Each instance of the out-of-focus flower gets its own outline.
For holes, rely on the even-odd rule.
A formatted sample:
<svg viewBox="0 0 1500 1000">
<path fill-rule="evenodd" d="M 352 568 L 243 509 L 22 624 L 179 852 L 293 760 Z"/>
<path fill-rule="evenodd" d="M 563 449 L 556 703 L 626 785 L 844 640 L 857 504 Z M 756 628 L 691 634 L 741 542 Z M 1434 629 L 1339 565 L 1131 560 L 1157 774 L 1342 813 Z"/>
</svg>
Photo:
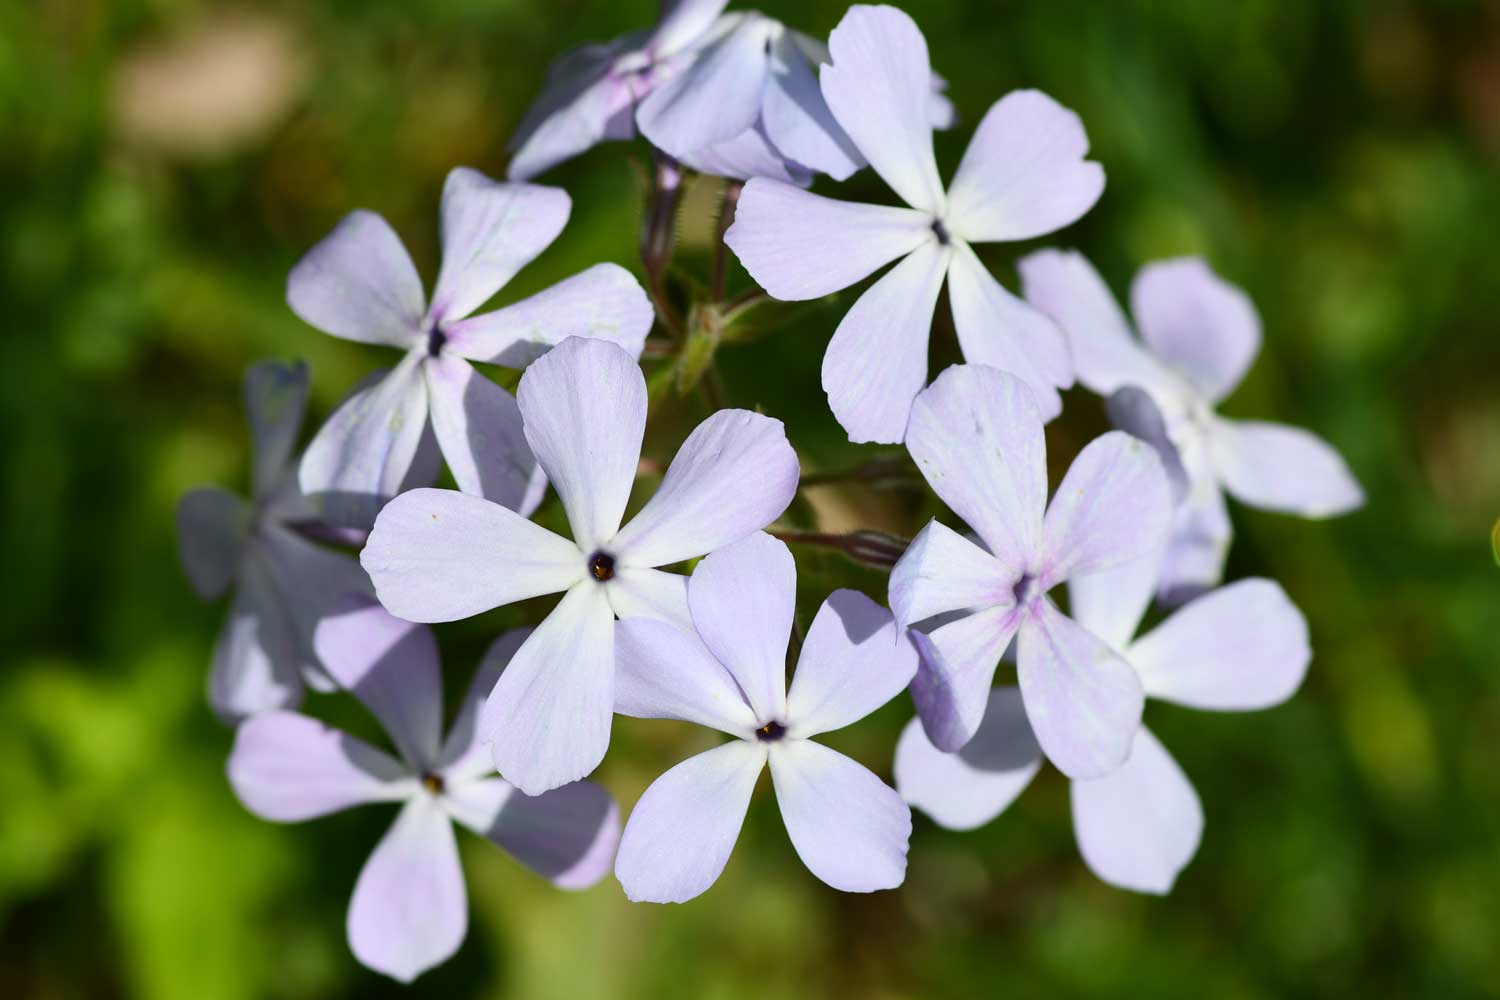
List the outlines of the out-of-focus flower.
<svg viewBox="0 0 1500 1000">
<path fill-rule="evenodd" d="M 1070 341 L 1080 383 L 1109 400 L 1109 411 L 1116 425 L 1157 446 L 1173 479 L 1177 502 L 1172 542 L 1159 583 L 1164 598 L 1189 596 L 1220 581 L 1232 531 L 1223 492 L 1251 506 L 1316 518 L 1344 514 L 1364 504 L 1364 493 L 1338 452 L 1308 431 L 1280 424 L 1222 419 L 1213 410 L 1241 382 L 1261 347 L 1261 325 L 1253 305 L 1244 292 L 1220 278 L 1200 258 L 1181 258 L 1150 263 L 1138 272 L 1131 290 L 1132 311 L 1142 339 L 1137 339 L 1105 283 L 1085 257 L 1073 251 L 1044 250 L 1019 262 L 1026 299 L 1056 320 Z"/>
<path fill-rule="evenodd" d="M 130 142 L 185 158 L 210 159 L 241 151 L 260 141 L 292 111 L 308 86 L 310 61 L 290 19 L 239 9 L 222 9 L 194 18 L 190 29 L 164 38 L 150 38 L 124 56 L 117 66 L 110 91 L 114 127 Z"/>
<path fill-rule="evenodd" d="M 805 186 L 817 172 L 842 180 L 867 164 L 861 152 L 836 121 L 819 87 L 818 67 L 832 60 L 826 45 L 760 13 L 751 11 L 724 15 L 699 44 L 699 58 L 645 99 L 636 118 L 642 133 L 653 145 L 700 172 L 742 180 L 764 177 Z M 932 73 L 928 115 L 933 126 L 946 129 L 954 119 L 952 104 L 942 95 L 947 83 Z"/>
<path fill-rule="evenodd" d="M 564 53 L 550 66 L 542 91 L 517 128 L 509 147 L 513 155 L 507 173 L 511 180 L 527 180 L 603 141 L 633 139 L 637 106 L 661 85 L 675 77 L 697 57 L 696 45 L 712 28 L 729 0 L 664 0 L 661 15 L 655 28 L 632 32 L 606 43 L 583 46 Z"/>
<path fill-rule="evenodd" d="M 522 301 L 479 316 L 470 316 L 557 237 L 570 215 L 571 200 L 562 189 L 494 182 L 473 169 L 456 168 L 447 176 L 441 204 L 443 261 L 430 304 L 424 302 L 422 282 L 403 245 L 384 218 L 367 210 L 351 213 L 292 269 L 287 282 L 287 303 L 308 323 L 334 336 L 404 349 L 404 358 L 381 378 L 359 389 L 332 414 L 303 454 L 299 475 L 303 492 L 318 499 L 326 518 L 368 529 L 381 505 L 413 479 L 429 482 L 437 470 L 413 472 L 428 425 L 461 490 L 527 513 L 536 508 L 547 485 L 522 436 L 515 398 L 475 370 L 470 360 L 521 369 L 562 339 L 573 335 L 607 339 L 638 355 L 653 320 L 653 309 L 637 281 L 617 264 L 599 264 Z"/>
<path fill-rule="evenodd" d="M 960 345 L 967 360 L 1011 371 L 1029 385 L 1048 420 L 1061 410 L 1057 389 L 1073 383 L 1072 363 L 1063 336 L 1047 317 L 1004 289 L 980 262 L 970 243 L 1022 240 L 1050 233 L 1076 220 L 1096 202 L 1104 186 L 1103 169 L 1084 158 L 1089 144 L 1079 117 L 1038 91 L 1015 91 L 993 105 L 980 124 L 948 190 L 940 181 L 932 146 L 932 77 L 925 40 L 910 17 L 895 8 L 855 6 L 830 36 L 831 63 L 821 71 L 821 91 L 834 118 L 855 147 L 910 208 L 850 203 L 816 196 L 781 181 L 761 177 L 747 183 L 725 239 L 755 280 L 775 299 L 800 300 L 821 297 L 855 283 L 895 259 L 901 261 L 858 299 L 839 325 L 823 359 L 822 380 L 832 410 L 853 441 L 900 442 L 913 399 L 926 383 L 928 338 L 937 298 L 946 278 Z"/>
<path fill-rule="evenodd" d="M 302 698 L 304 680 L 323 690 L 330 686 L 312 647 L 313 630 L 334 602 L 350 592 L 372 592 L 367 576 L 353 559 L 317 547 L 289 525 L 313 517 L 312 506 L 299 491 L 289 463 L 304 414 L 308 383 L 307 366 L 263 362 L 250 366 L 244 379 L 244 398 L 253 441 L 253 490 L 249 501 L 217 487 L 193 489 L 181 498 L 176 513 L 180 558 L 188 580 L 202 599 L 215 600 L 234 587 L 229 616 L 216 641 L 207 687 L 209 703 L 229 723 L 269 709 L 295 706 Z"/>
<path fill-rule="evenodd" d="M 1266 579 L 1246 579 L 1195 599 L 1143 637 L 1131 642 L 1156 584 L 1162 554 L 1155 553 L 1117 570 L 1069 581 L 1071 608 L 1076 621 L 1117 651 L 1135 669 L 1148 697 L 1200 709 L 1242 711 L 1271 707 L 1289 698 L 1302 683 L 1310 657 L 1306 620 L 1278 585 Z M 1128 761 L 1105 777 L 1071 782 L 1075 835 L 1086 864 L 1105 882 L 1140 892 L 1166 894 L 1197 850 L 1203 827 L 1202 806 L 1192 784 L 1156 737 L 1144 725 L 1137 730 Z M 959 753 L 942 753 L 913 718 L 898 742 L 894 767 L 897 786 L 907 801 L 949 829 L 970 830 L 993 820 L 1020 794 L 1041 767 L 1041 754 L 1018 689 L 1007 686 L 990 691 L 984 717 L 973 739 Z"/>
<path fill-rule="evenodd" d="M 570 338 L 526 370 L 517 392 L 525 437 L 560 497 L 570 523 L 572 540 L 550 532 L 499 504 L 453 491 L 421 489 L 400 495 L 381 511 L 361 558 L 386 609 L 405 619 L 429 622 L 457 620 L 515 601 L 561 592 L 565 595 L 522 647 L 494 690 L 486 732 L 500 773 L 530 795 L 584 777 L 601 761 L 609 742 L 615 686 L 614 618 L 653 617 L 688 625 L 686 578 L 655 568 L 699 556 L 765 527 L 783 512 L 796 492 L 799 466 L 780 421 L 744 410 L 720 410 L 701 423 L 683 443 L 654 496 L 624 528 L 621 523 L 638 465 L 647 409 L 646 382 L 631 354 L 605 341 Z"/>
<path fill-rule="evenodd" d="M 885 609 L 856 591 L 837 590 L 822 604 L 803 645 L 789 691 L 786 682 L 786 651 L 795 609 L 796 569 L 786 544 L 759 532 L 711 554 L 697 566 L 687 586 L 692 622 L 686 630 L 669 622 L 638 619 L 618 623 L 617 711 L 630 717 L 678 719 L 716 728 L 739 739 L 686 760 L 659 777 L 636 803 L 623 835 L 614 871 L 629 898 L 636 901 L 682 902 L 701 894 L 719 878 L 736 841 L 760 772 L 769 764 L 783 820 L 798 855 L 813 874 L 834 888 L 858 893 L 893 888 L 903 882 L 911 823 L 909 810 L 898 794 L 863 766 L 809 738 L 856 722 L 895 697 L 911 681 L 918 657 Z"/>
<path fill-rule="evenodd" d="M 1147 444 L 1117 430 L 1101 436 L 1082 449 L 1048 505 L 1043 423 L 1029 389 L 1016 377 L 985 366 L 952 366 L 915 399 L 906 445 L 934 492 L 978 535 L 979 544 L 934 520 L 922 530 L 891 573 L 890 604 L 902 628 L 910 626 L 923 660 L 911 690 L 928 736 L 937 747 L 950 752 L 965 747 L 980 726 L 998 660 L 1015 637 L 1019 681 L 1026 709 L 1043 751 L 1063 772 L 1076 779 L 1102 776 L 1126 761 L 1144 707 L 1141 684 L 1129 664 L 1055 606 L 1046 594 L 1064 581 L 1120 566 L 1164 546 L 1171 515 L 1170 488 L 1159 458 Z"/>
<path fill-rule="evenodd" d="M 228 778 L 244 806 L 265 820 L 297 822 L 371 802 L 402 802 L 400 814 L 361 870 L 350 903 L 346 928 L 351 949 L 361 964 L 406 982 L 450 957 L 464 941 L 468 900 L 451 822 L 468 827 L 562 889 L 581 889 L 595 884 L 609 869 L 619 837 L 618 809 L 604 789 L 584 781 L 528 798 L 491 773 L 489 756 L 477 738 L 480 706 L 525 636 L 525 630 L 508 631 L 491 646 L 446 737 L 442 734 L 442 691 L 437 646 L 429 629 L 393 619 L 369 599 L 349 605 L 317 627 L 318 653 L 338 683 L 359 698 L 384 726 L 398 754 L 394 756 L 299 713 L 280 711 L 262 714 L 240 725 L 228 763 Z"/>
</svg>

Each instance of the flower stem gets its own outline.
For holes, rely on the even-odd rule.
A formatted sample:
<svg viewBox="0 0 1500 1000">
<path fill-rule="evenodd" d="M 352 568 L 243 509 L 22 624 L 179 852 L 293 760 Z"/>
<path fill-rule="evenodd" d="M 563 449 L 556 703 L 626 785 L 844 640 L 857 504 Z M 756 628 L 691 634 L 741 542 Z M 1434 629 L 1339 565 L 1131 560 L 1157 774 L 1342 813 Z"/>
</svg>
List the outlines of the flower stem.
<svg viewBox="0 0 1500 1000">
<path fill-rule="evenodd" d="M 682 171 L 676 161 L 666 154 L 656 151 L 654 155 L 652 186 L 648 194 L 640 247 L 641 260 L 646 277 L 646 287 L 662 325 L 674 340 L 681 341 L 683 334 L 682 322 L 671 303 L 666 290 L 666 274 L 675 248 L 677 212 L 682 193 Z"/>
<path fill-rule="evenodd" d="M 726 290 L 728 269 L 728 248 L 724 240 L 725 234 L 734 221 L 736 207 L 743 187 L 743 182 L 736 180 L 729 180 L 726 185 L 723 192 L 717 226 L 715 254 L 711 289 L 713 302 L 723 302 Z"/>
<path fill-rule="evenodd" d="M 908 458 L 902 457 L 879 458 L 852 468 L 819 473 L 804 474 L 801 478 L 800 487 L 820 486 L 859 482 L 878 487 L 920 482 L 920 477 Z"/>
<path fill-rule="evenodd" d="M 358 550 L 364 546 L 369 533 L 361 529 L 335 525 L 313 518 L 285 522 L 285 526 L 308 540 L 318 543 L 350 548 Z"/>
<path fill-rule="evenodd" d="M 909 545 L 909 540 L 873 530 L 860 530 L 844 534 L 791 530 L 771 530 L 770 535 L 790 544 L 798 544 L 838 551 L 855 562 L 874 569 L 888 571 L 894 566 Z"/>
</svg>

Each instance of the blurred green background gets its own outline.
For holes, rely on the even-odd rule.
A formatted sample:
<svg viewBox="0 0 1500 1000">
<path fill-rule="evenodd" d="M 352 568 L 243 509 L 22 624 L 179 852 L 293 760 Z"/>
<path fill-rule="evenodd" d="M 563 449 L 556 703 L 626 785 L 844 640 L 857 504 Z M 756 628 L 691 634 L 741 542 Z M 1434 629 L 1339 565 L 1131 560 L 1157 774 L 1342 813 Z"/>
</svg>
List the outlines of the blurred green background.
<svg viewBox="0 0 1500 1000">
<path fill-rule="evenodd" d="M 987 104 L 1016 86 L 1039 86 L 1082 113 L 1110 184 L 1097 209 L 1052 241 L 1084 248 L 1121 293 L 1139 262 L 1197 252 L 1256 299 L 1266 324 L 1266 352 L 1225 411 L 1308 425 L 1342 449 L 1371 495 L 1363 513 L 1324 525 L 1239 509 L 1230 573 L 1278 578 L 1311 619 L 1315 662 L 1301 695 L 1274 711 L 1234 717 L 1152 706 L 1147 717 L 1198 786 L 1208 817 L 1203 849 L 1165 900 L 1113 891 L 1090 876 L 1072 844 L 1065 783 L 1050 771 L 1000 820 L 975 834 L 952 835 L 917 817 L 906 886 L 874 897 L 842 896 L 817 883 L 795 859 L 764 781 L 733 860 L 715 888 L 687 907 L 630 906 L 611 879 L 581 896 L 556 892 L 475 837 L 463 838 L 473 909 L 468 943 L 411 992 L 452 997 L 1155 996 L 1464 996 L 1500 991 L 1500 701 L 1495 651 L 1500 585 L 1488 534 L 1500 510 L 1500 243 L 1500 2 L 923 0 L 910 3 L 966 124 L 938 141 L 949 172 Z M 30 0 L 0 4 L 0 292 L 10 332 L 0 339 L 4 665 L 0 675 L 0 997 L 292 998 L 395 995 L 400 989 L 354 963 L 342 935 L 353 878 L 392 814 L 376 806 L 299 826 L 270 826 L 242 811 L 222 778 L 230 738 L 203 704 L 203 677 L 224 608 L 197 604 L 178 573 L 170 514 L 180 492 L 202 482 L 245 488 L 249 467 L 238 380 L 251 359 L 305 357 L 313 365 L 315 418 L 388 353 L 331 339 L 301 324 L 282 303 L 287 268 L 352 207 L 376 208 L 395 224 L 429 282 L 436 269 L 436 203 L 445 172 L 458 163 L 502 173 L 505 142 L 555 53 L 650 21 L 653 0 L 376 0 L 228 5 L 187 0 Z M 719 354 L 732 401 L 784 418 L 809 470 L 843 468 L 882 453 L 844 444 L 817 385 L 821 349 L 852 294 L 796 312 L 787 328 Z M 545 177 L 573 194 L 572 224 L 503 296 L 515 298 L 602 259 L 634 266 L 642 148 L 610 144 Z M 600 776 L 627 809 L 652 776 L 715 739 L 681 724 L 622 720 Z M 820 489 L 793 513 L 803 523 L 912 532 L 933 509 L 917 490 Z M 439 629 L 455 690 L 498 629 L 539 615 L 543 603 Z M 912 710 L 905 696 L 833 742 L 887 776 L 895 735 Z M 853 584 L 882 595 L 881 576 L 799 549 L 804 621 L 830 586 Z M 1097 400 L 1076 392 L 1049 437 L 1055 473 L 1103 423 Z M 707 272 L 714 183 L 689 196 L 678 262 L 688 274 Z M 844 11 L 836 0 L 766 0 L 763 9 L 824 37 Z M 704 408 L 695 396 L 669 403 L 647 453 L 665 459 Z M 890 199 L 868 171 L 841 189 L 847 196 Z M 934 360 L 953 358 L 951 327 L 941 309 Z M 312 708 L 356 725 L 358 712 L 324 697 Z M 986 256 L 1008 283 L 1015 246 Z"/>
</svg>

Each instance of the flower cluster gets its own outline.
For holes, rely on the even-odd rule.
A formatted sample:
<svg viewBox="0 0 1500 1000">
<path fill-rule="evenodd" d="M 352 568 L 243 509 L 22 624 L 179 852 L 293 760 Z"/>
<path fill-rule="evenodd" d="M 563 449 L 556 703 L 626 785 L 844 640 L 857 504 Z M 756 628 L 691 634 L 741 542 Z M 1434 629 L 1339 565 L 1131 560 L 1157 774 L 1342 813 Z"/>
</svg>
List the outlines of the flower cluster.
<svg viewBox="0 0 1500 1000">
<path fill-rule="evenodd" d="M 460 167 L 449 174 L 441 200 L 442 263 L 430 297 L 400 241 L 380 215 L 354 211 L 290 270 L 286 301 L 301 319 L 333 336 L 400 349 L 400 361 L 357 386 L 292 461 L 309 385 L 305 366 L 253 365 L 244 386 L 255 452 L 252 500 L 205 488 L 183 497 L 177 518 L 185 573 L 205 600 L 236 590 L 210 669 L 209 702 L 237 731 L 227 773 L 245 807 L 268 820 L 299 821 L 371 801 L 401 805 L 356 882 L 348 913 L 349 946 L 363 964 L 404 981 L 447 959 L 464 940 L 468 908 L 452 824 L 468 827 L 561 888 L 587 888 L 612 871 L 630 900 L 683 903 L 709 889 L 726 866 L 764 768 L 795 851 L 812 875 L 839 891 L 870 892 L 903 884 L 914 806 L 945 827 L 969 830 L 1000 814 L 1048 760 L 1071 779 L 1075 831 L 1086 864 L 1108 883 L 1165 893 L 1196 850 L 1204 815 L 1191 783 L 1141 720 L 1147 696 L 1209 711 L 1267 708 L 1295 692 L 1311 659 L 1306 621 L 1275 582 L 1254 578 L 1220 586 L 1231 531 L 1224 493 L 1251 505 L 1321 518 L 1360 506 L 1362 491 L 1335 451 L 1309 432 L 1214 414 L 1259 350 L 1260 325 L 1249 299 L 1195 258 L 1147 264 L 1131 289 L 1137 338 L 1099 275 L 1076 251 L 1042 250 L 1020 260 L 1021 295 L 997 282 L 973 247 L 1053 234 L 1088 212 L 1105 188 L 1079 116 L 1035 90 L 1005 94 L 982 117 L 949 185 L 941 183 L 931 135 L 955 120 L 918 25 L 892 6 L 852 6 L 825 44 L 754 11 L 724 13 L 726 0 L 668 0 L 656 27 L 561 56 L 515 138 L 506 182 Z M 898 443 L 956 522 L 931 521 L 908 543 L 861 531 L 841 538 L 775 528 L 800 489 L 798 453 L 777 418 L 723 405 L 711 351 L 760 300 L 822 298 L 888 266 L 833 330 L 821 370 L 830 409 L 853 442 Z M 569 196 L 528 179 L 600 142 L 640 132 L 657 160 L 641 246 L 646 283 L 604 262 L 527 299 L 484 312 L 486 302 L 564 230 Z M 614 715 L 693 722 L 735 737 L 662 773 L 621 824 L 614 800 L 588 778 L 607 755 Z M 679 306 L 665 280 L 675 193 L 691 172 L 726 179 L 712 297 Z M 495 640 L 445 736 L 437 642 L 428 626 L 555 594 L 546 615 Z M 641 448 L 655 394 L 641 367 L 644 353 L 684 389 L 704 383 L 712 412 L 687 436 L 653 490 L 640 488 Z M 796 564 L 786 541 L 828 545 L 889 570 L 888 607 L 852 589 L 829 593 L 804 634 L 796 617 Z M 896 746 L 893 784 L 814 738 L 857 722 L 908 689 L 918 712 Z M 1103 398 L 1115 428 L 1083 447 L 1049 499 L 1044 428 L 1075 381 Z M 389 753 L 298 712 L 305 688 L 354 695 L 389 733 Z M 840 181 L 869 165 L 905 206 L 859 204 L 809 193 L 815 174 Z M 929 381 L 926 358 L 936 303 L 945 283 L 963 361 Z M 724 293 L 726 249 L 761 286 L 732 300 Z M 550 486 L 561 508 L 558 533 L 532 520 Z M 472 363 L 522 370 L 514 396 Z M 1154 600 L 1171 611 L 1158 626 L 1134 636 Z M 1016 685 L 995 684 L 996 671 L 1013 659 Z M 457 490 L 431 488 L 445 466 Z"/>
</svg>

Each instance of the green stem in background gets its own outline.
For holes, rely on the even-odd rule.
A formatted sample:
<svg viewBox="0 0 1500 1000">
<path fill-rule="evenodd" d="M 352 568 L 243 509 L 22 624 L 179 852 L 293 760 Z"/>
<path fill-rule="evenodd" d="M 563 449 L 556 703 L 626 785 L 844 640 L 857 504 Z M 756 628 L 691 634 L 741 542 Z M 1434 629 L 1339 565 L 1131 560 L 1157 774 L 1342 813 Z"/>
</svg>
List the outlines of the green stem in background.
<svg viewBox="0 0 1500 1000">
<path fill-rule="evenodd" d="M 716 366 L 710 363 L 699 383 L 711 411 L 715 412 L 729 407 L 728 395 Z"/>
<path fill-rule="evenodd" d="M 724 237 L 728 229 L 733 223 L 738 200 L 743 189 L 743 182 L 736 180 L 729 180 L 724 189 L 721 202 L 716 231 L 714 264 L 711 291 L 713 302 L 723 303 L 726 291 L 728 271 L 728 250 Z"/>
<path fill-rule="evenodd" d="M 791 530 L 770 530 L 771 535 L 789 544 L 797 544 L 837 551 L 859 564 L 874 569 L 888 572 L 900 558 L 909 544 L 909 540 L 882 532 L 870 530 L 860 530 L 844 534 Z"/>
</svg>

